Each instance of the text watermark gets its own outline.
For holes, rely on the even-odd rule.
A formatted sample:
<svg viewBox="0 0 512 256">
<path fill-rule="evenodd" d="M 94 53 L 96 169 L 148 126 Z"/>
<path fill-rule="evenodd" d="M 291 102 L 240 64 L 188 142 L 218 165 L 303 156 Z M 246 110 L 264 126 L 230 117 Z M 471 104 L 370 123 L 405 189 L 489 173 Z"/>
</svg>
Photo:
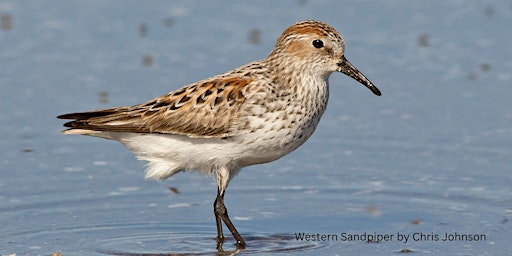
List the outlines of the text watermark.
<svg viewBox="0 0 512 256">
<path fill-rule="evenodd" d="M 351 233 L 347 232 L 335 233 L 312 233 L 298 232 L 294 234 L 297 241 L 331 241 L 354 242 L 366 242 L 370 243 L 375 242 L 379 242 L 396 241 L 406 243 L 413 241 L 420 242 L 444 242 L 469 241 L 471 242 L 486 241 L 488 236 L 484 234 L 471 233 L 449 232 L 440 233 L 428 232 L 400 233 L 402 232 L 390 233 L 365 232 L 359 233 Z"/>
</svg>

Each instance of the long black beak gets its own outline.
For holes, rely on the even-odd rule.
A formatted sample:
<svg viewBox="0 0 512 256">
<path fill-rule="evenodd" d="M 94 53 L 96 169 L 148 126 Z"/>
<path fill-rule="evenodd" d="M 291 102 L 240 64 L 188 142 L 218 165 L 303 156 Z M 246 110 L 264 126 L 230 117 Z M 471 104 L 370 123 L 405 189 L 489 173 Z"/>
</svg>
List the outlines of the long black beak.
<svg viewBox="0 0 512 256">
<path fill-rule="evenodd" d="M 337 71 L 341 72 L 345 74 L 354 79 L 365 86 L 372 91 L 375 95 L 380 96 L 381 96 L 381 93 L 379 89 L 367 78 L 357 69 L 344 57 L 346 56 L 342 56 L 340 60 L 340 63 L 338 63 L 338 67 Z"/>
</svg>

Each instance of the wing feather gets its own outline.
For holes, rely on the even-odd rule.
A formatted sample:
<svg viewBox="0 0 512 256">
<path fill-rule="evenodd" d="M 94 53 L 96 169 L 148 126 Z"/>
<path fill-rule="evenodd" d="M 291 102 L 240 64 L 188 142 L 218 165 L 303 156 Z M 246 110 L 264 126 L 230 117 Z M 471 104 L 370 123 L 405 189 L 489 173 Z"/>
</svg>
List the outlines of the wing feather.
<svg viewBox="0 0 512 256">
<path fill-rule="evenodd" d="M 237 120 L 240 108 L 245 101 L 244 88 L 253 80 L 248 78 L 234 77 L 218 77 L 187 86 L 163 96 L 151 100 L 147 102 L 129 107 L 120 107 L 87 112 L 65 114 L 57 117 L 63 119 L 75 119 L 63 125 L 71 130 L 78 129 L 97 131 L 144 133 L 161 133 L 186 135 L 192 137 L 226 137 L 232 135 L 233 125 Z"/>
</svg>

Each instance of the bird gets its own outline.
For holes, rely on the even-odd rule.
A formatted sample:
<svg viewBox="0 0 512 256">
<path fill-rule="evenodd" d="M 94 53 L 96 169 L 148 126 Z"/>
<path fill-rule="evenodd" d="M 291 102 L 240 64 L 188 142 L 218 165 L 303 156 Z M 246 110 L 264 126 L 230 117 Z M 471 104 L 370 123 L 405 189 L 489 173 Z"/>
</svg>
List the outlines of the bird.
<svg viewBox="0 0 512 256">
<path fill-rule="evenodd" d="M 135 154 L 136 158 L 147 162 L 145 178 L 162 180 L 183 171 L 198 171 L 215 177 L 217 182 L 217 195 L 213 205 L 217 231 L 217 249 L 221 252 L 224 241 L 223 222 L 234 238 L 237 249 L 246 249 L 246 243 L 230 219 L 223 199 L 229 183 L 243 167 L 270 162 L 285 156 L 299 147 L 313 134 L 327 106 L 329 95 L 329 76 L 335 72 L 340 72 L 352 78 L 369 89 L 377 96 L 381 95 L 380 90 L 345 58 L 345 42 L 339 32 L 328 24 L 313 20 L 304 20 L 291 25 L 279 36 L 270 54 L 264 59 L 254 61 L 222 74 L 201 80 L 140 104 L 59 115 L 58 119 L 71 119 L 63 125 L 68 128 L 62 133 L 86 135 L 119 141 Z"/>
</svg>

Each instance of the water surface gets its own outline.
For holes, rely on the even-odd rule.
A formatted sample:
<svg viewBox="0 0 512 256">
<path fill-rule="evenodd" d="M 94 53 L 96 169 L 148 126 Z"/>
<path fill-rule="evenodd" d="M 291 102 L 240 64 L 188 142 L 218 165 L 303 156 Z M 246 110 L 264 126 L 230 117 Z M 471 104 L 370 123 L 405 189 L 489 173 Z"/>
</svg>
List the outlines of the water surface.
<svg viewBox="0 0 512 256">
<path fill-rule="evenodd" d="M 185 85 L 266 56 L 283 29 L 299 20 L 312 18 L 324 21 L 339 29 L 346 39 L 346 56 L 382 90 L 384 96 L 378 97 L 342 74 L 332 74 L 329 106 L 314 136 L 295 152 L 273 163 L 246 168 L 231 183 L 226 195 L 226 205 L 235 224 L 248 243 L 248 249 L 238 254 L 292 253 L 306 255 L 393 255 L 410 252 L 416 255 L 507 255 L 512 253 L 510 245 L 512 205 L 511 189 L 512 143 L 512 64 L 511 3 L 506 1 L 483 3 L 478 1 L 424 2 L 397 1 L 385 2 L 292 1 L 226 2 L 221 3 L 153 1 L 149 4 L 135 1 L 0 1 L 1 28 L 0 33 L 0 106 L 3 111 L 0 117 L 0 255 L 49 255 L 58 251 L 64 255 L 130 255 L 215 254 L 215 225 L 212 206 L 216 190 L 214 179 L 194 173 L 182 173 L 164 182 L 144 181 L 143 163 L 136 161 L 129 151 L 116 142 L 81 136 L 60 135 L 62 122 L 54 117 L 63 113 L 139 103 Z M 343 236 L 369 234 L 393 237 L 387 241 L 341 241 Z M 445 234 L 486 237 L 479 241 L 442 241 Z M 224 250 L 234 250 L 233 241 L 226 241 Z"/>
</svg>

